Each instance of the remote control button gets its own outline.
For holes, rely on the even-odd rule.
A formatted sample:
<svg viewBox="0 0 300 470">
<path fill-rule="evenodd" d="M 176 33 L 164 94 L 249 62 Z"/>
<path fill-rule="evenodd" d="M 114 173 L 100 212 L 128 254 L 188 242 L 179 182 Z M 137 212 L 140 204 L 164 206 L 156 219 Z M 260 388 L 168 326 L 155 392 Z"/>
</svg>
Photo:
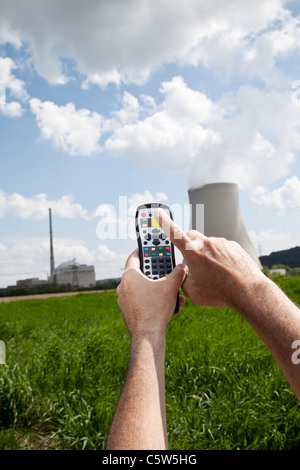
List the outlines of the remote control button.
<svg viewBox="0 0 300 470">
<path fill-rule="evenodd" d="M 153 277 L 153 280 L 157 280 L 159 278 L 157 277 Z"/>
<path fill-rule="evenodd" d="M 155 227 L 152 231 L 153 234 L 157 234 L 160 233 L 160 230 L 156 228 Z"/>
<path fill-rule="evenodd" d="M 146 252 L 145 257 L 149 257 L 149 254 L 147 253 Z"/>
<path fill-rule="evenodd" d="M 152 264 L 157 264 L 157 259 L 152 259 Z"/>
<path fill-rule="evenodd" d="M 156 274 L 157 276 L 158 272 L 157 270 L 153 270 L 152 272 L 155 276 Z"/>
<path fill-rule="evenodd" d="M 146 245 L 149 243 L 146 241 L 144 241 L 143 244 Z"/>
<path fill-rule="evenodd" d="M 147 236 L 146 234 L 144 238 L 149 241 L 151 240 L 151 234 L 148 233 Z"/>
<path fill-rule="evenodd" d="M 146 271 L 145 273 L 146 275 L 150 275 L 151 274 L 150 271 Z"/>
<path fill-rule="evenodd" d="M 167 237 L 168 236 L 164 233 L 161 233 L 159 236 L 159 237 L 161 240 L 165 240 Z"/>
<path fill-rule="evenodd" d="M 169 244 L 169 240 L 165 240 L 165 243 L 168 244 Z"/>
<path fill-rule="evenodd" d="M 165 250 L 168 251 L 170 250 L 170 247 L 166 247 Z"/>
<path fill-rule="evenodd" d="M 167 274 L 171 273 L 173 271 L 171 269 L 167 269 Z"/>
<path fill-rule="evenodd" d="M 170 256 L 170 253 L 166 253 L 166 256 Z"/>
<path fill-rule="evenodd" d="M 162 270 L 161 269 L 160 274 L 165 274 L 165 272 L 166 271 Z"/>
<path fill-rule="evenodd" d="M 156 239 L 154 239 L 153 242 L 154 245 L 159 245 L 160 244 L 160 240 Z"/>
<path fill-rule="evenodd" d="M 160 227 L 159 223 L 157 222 L 155 218 L 153 218 L 152 221 L 152 227 Z"/>
</svg>

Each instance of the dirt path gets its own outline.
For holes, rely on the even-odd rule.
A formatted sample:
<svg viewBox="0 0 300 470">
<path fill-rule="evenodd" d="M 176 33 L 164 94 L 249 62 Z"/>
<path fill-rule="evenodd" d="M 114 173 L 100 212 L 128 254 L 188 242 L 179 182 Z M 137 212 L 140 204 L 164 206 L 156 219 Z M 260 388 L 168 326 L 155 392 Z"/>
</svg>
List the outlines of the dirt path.
<svg viewBox="0 0 300 470">
<path fill-rule="evenodd" d="M 40 299 L 55 297 L 71 296 L 74 295 L 83 294 L 102 293 L 106 291 L 102 290 L 97 290 L 95 291 L 88 291 L 74 292 L 52 293 L 38 294 L 34 295 L 16 296 L 4 297 L 0 297 L 0 303 L 3 302 L 9 302 L 21 300 Z"/>
</svg>

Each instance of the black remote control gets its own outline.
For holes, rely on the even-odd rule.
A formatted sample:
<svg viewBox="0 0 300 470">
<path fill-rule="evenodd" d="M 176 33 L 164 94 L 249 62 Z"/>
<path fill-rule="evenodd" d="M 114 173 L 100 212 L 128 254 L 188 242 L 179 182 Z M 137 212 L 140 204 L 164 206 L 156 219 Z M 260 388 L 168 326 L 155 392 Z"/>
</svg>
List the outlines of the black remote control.
<svg viewBox="0 0 300 470">
<path fill-rule="evenodd" d="M 154 280 L 163 277 L 171 272 L 176 265 L 175 261 L 174 246 L 168 237 L 163 231 L 156 219 L 155 220 L 154 211 L 158 208 L 164 210 L 173 221 L 173 217 L 169 207 L 165 204 L 157 203 L 147 203 L 137 207 L 135 220 L 136 222 L 136 231 L 139 249 L 140 267 L 143 273 L 149 278 Z M 178 292 L 176 305 L 174 313 L 177 313 L 179 309 L 179 294 Z"/>
</svg>

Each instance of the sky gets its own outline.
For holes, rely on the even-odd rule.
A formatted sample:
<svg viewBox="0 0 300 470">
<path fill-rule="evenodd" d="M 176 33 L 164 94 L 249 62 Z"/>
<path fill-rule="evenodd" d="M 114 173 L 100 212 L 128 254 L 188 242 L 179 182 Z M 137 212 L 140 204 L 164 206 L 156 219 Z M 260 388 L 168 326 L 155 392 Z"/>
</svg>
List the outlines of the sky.
<svg viewBox="0 0 300 470">
<path fill-rule="evenodd" d="M 173 210 L 175 220 L 188 230 L 188 189 L 211 183 L 229 182 L 238 184 L 241 214 L 257 254 L 262 255 L 300 245 L 300 7 L 298 1 L 272 0 L 113 0 L 63 0 L 0 0 L 0 288 L 15 284 L 17 280 L 35 277 L 45 280 L 50 273 L 49 228 L 49 207 L 52 211 L 55 265 L 74 258 L 80 263 L 95 265 L 96 280 L 121 276 L 128 256 L 136 246 L 133 218 L 137 204 L 154 201 L 167 203 Z"/>
</svg>

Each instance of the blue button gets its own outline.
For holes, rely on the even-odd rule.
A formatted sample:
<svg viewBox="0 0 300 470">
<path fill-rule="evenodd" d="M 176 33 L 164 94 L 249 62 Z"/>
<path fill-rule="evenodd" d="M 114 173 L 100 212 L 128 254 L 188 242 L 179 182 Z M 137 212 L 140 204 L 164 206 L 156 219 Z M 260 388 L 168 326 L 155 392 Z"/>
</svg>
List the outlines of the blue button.
<svg viewBox="0 0 300 470">
<path fill-rule="evenodd" d="M 144 248 L 145 251 L 148 251 L 150 249 L 148 248 Z"/>
<path fill-rule="evenodd" d="M 166 256 L 170 256 L 170 253 L 166 253 L 165 252 Z"/>
</svg>

